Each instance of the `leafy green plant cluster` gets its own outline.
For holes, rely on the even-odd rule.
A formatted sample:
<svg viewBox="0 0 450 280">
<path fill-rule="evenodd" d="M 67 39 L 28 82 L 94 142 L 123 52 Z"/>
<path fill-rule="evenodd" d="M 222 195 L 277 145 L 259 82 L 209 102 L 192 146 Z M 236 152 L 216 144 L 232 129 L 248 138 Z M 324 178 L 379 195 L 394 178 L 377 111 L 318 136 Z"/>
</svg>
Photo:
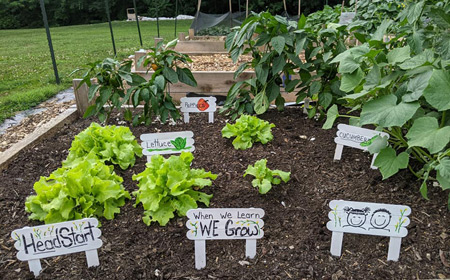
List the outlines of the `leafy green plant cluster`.
<svg viewBox="0 0 450 280">
<path fill-rule="evenodd" d="M 176 212 L 180 216 L 185 216 L 188 210 L 197 208 L 197 201 L 201 202 L 207 206 L 212 196 L 197 190 L 212 185 L 212 180 L 216 179 L 217 175 L 207 172 L 202 169 L 191 169 L 190 165 L 194 158 L 191 152 L 182 152 L 180 156 L 172 156 L 167 159 L 160 155 L 155 155 L 151 157 L 151 161 L 146 164 L 146 169 L 141 173 L 133 176 L 133 179 L 138 181 L 139 190 L 132 193 L 136 196 L 136 206 L 141 202 L 144 210 L 143 222 L 149 226 L 152 222 L 157 222 L 162 226 L 166 225 Z"/>
<path fill-rule="evenodd" d="M 188 66 L 187 63 L 192 62 L 188 55 L 172 50 L 177 44 L 177 40 L 175 39 L 164 45 L 162 41 L 158 43 L 156 47 L 150 48 L 150 52 L 137 63 L 142 64 L 149 69 L 153 71 L 150 79 L 147 81 L 141 77 L 138 78 L 138 83 L 130 83 L 131 87 L 127 91 L 127 95 L 125 99 L 132 103 L 133 107 L 137 107 L 142 102 L 144 107 L 142 111 L 133 117 L 130 109 L 125 110 L 125 120 L 130 121 L 135 125 L 142 123 L 146 125 L 150 124 L 152 120 L 152 115 L 159 116 L 163 124 L 170 117 L 176 120 L 181 117 L 173 102 L 168 85 L 180 82 L 193 87 L 197 87 L 197 83 L 189 68 L 183 66 Z"/>
<path fill-rule="evenodd" d="M 234 77 L 236 78 L 243 73 L 246 69 L 253 68 L 257 77 L 238 82 L 231 87 L 228 93 L 226 101 L 221 111 L 231 115 L 232 119 L 234 119 L 243 113 L 252 114 L 262 114 L 267 110 L 271 102 L 274 101 L 280 111 L 284 108 L 284 99 L 280 92 L 280 88 L 283 84 L 283 80 L 294 74 L 295 62 L 300 63 L 298 56 L 300 50 L 295 43 L 295 39 L 297 35 L 293 33 L 297 26 L 295 22 L 289 21 L 285 18 L 280 16 L 273 16 L 267 12 L 263 12 L 259 14 L 254 14 L 246 19 L 241 26 L 231 32 L 226 39 L 225 46 L 234 62 L 236 62 L 241 54 L 250 54 L 252 57 L 252 61 L 241 64 L 235 73 Z"/>
<path fill-rule="evenodd" d="M 244 178 L 247 175 L 251 175 L 255 177 L 252 181 L 252 186 L 258 188 L 261 194 L 265 194 L 272 189 L 272 185 L 278 185 L 282 181 L 286 183 L 290 180 L 290 172 L 287 172 L 279 170 L 272 170 L 267 167 L 267 159 L 262 159 L 255 162 L 254 166 L 249 165 L 244 174 Z"/>
<path fill-rule="evenodd" d="M 177 41 L 176 39 L 164 45 L 162 41 L 158 43 L 156 47 L 150 48 L 150 52 L 137 63 L 143 65 L 154 71 L 148 81 L 137 74 L 131 72 L 132 60 L 126 60 L 122 62 L 109 58 L 89 64 L 89 69 L 83 76 L 80 86 L 85 83 L 89 86 L 89 92 L 88 96 L 90 101 L 95 98 L 95 104 L 88 107 L 83 117 L 89 117 L 93 115 L 98 115 L 99 119 L 102 123 L 107 123 L 111 113 L 114 109 L 120 110 L 124 104 L 131 105 L 135 108 L 142 103 L 144 107 L 142 111 L 137 112 L 134 116 L 130 108 L 126 108 L 124 112 L 124 119 L 133 123 L 135 126 L 143 123 L 147 125 L 151 123 L 153 115 L 160 117 L 162 122 L 166 122 L 170 115 L 173 119 L 179 119 L 180 115 L 174 104 L 167 85 L 181 82 L 191 86 L 196 87 L 197 83 L 190 70 L 182 65 L 192 61 L 188 55 L 177 52 L 171 49 L 176 45 Z M 96 83 L 91 83 L 92 78 L 96 78 Z M 73 72 L 80 71 L 78 69 Z"/>
<path fill-rule="evenodd" d="M 252 147 L 254 142 L 260 142 L 264 145 L 273 139 L 273 136 L 271 130 L 275 125 L 268 122 L 260 119 L 255 116 L 245 115 L 242 114 L 240 118 L 236 120 L 235 124 L 227 123 L 225 127 L 222 130 L 222 136 L 226 138 L 236 137 L 232 143 L 235 149 L 239 149 L 244 150 Z"/>
<path fill-rule="evenodd" d="M 91 123 L 90 126 L 78 134 L 72 142 L 67 159 L 64 163 L 64 166 L 71 162 L 90 153 L 94 153 L 101 161 L 119 165 L 124 170 L 135 165 L 135 155 L 142 156 L 142 149 L 136 140 L 134 136 L 128 127 L 120 126 L 105 126 L 103 127 L 96 123 Z"/>
<path fill-rule="evenodd" d="M 201 30 L 196 33 L 197 36 L 224 36 L 228 35 L 231 31 L 231 28 L 228 26 L 222 26 L 218 25 L 220 26 L 215 26 L 204 29 Z"/>
<path fill-rule="evenodd" d="M 371 124 L 390 134 L 389 145 L 385 146 L 387 139 L 376 139 L 369 149 L 372 153 L 379 153 L 375 163 L 385 179 L 395 174 L 400 170 L 407 168 L 422 181 L 420 192 L 427 198 L 429 180 L 437 180 L 444 191 L 450 189 L 450 122 L 448 116 L 450 108 L 448 89 L 450 85 L 450 52 L 449 43 L 450 18 L 449 14 L 450 8 L 449 2 L 425 1 L 407 3 L 395 19 L 385 18 L 373 33 L 359 33 L 357 36 L 362 45 L 351 48 L 335 57 L 331 62 L 339 65 L 338 70 L 341 76 L 340 90 L 346 93 L 342 98 L 351 110 L 359 112 L 359 116 L 350 116 L 339 114 L 337 106 L 333 105 L 328 111 L 324 128 L 330 128 L 337 117 L 350 117 L 350 124 L 359 125 Z"/>
<path fill-rule="evenodd" d="M 88 128 L 78 134 L 73 141 L 67 159 L 63 162 L 63 166 L 55 171 L 48 177 L 41 177 L 39 181 L 34 184 L 36 194 L 28 197 L 25 204 L 27 212 L 31 213 L 29 218 L 42 221 L 46 223 L 52 223 L 89 217 L 104 217 L 108 219 L 113 219 L 115 213 L 120 213 L 120 207 L 125 204 L 125 199 L 130 197 L 129 193 L 122 186 L 123 179 L 114 173 L 114 166 L 105 164 L 110 163 L 119 165 L 123 170 L 135 164 L 135 155 L 142 156 L 142 149 L 137 143 L 134 136 L 128 127 L 116 126 L 101 127 L 98 123 L 92 123 Z"/>
<path fill-rule="evenodd" d="M 125 191 L 122 185 L 123 179 L 114 173 L 112 166 L 107 166 L 92 152 L 85 157 L 76 159 L 63 167 L 56 170 L 48 177 L 41 177 L 39 181 L 34 184 L 35 195 L 27 197 L 25 204 L 25 208 L 27 212 L 31 213 L 30 219 L 42 221 L 46 223 L 55 223 L 70 220 L 80 219 L 93 216 L 98 217 L 104 217 L 109 220 L 114 218 L 115 213 L 120 213 L 120 207 L 125 204 L 125 199 L 130 197 L 129 193 Z"/>
</svg>

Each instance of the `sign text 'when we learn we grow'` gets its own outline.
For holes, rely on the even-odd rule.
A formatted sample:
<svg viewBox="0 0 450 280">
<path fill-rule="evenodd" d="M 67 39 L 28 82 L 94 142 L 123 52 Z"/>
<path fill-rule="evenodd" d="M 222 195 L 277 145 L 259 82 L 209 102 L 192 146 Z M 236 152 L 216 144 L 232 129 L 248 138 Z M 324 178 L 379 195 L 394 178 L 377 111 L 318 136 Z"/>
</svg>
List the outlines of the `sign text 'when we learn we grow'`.
<svg viewBox="0 0 450 280">
<path fill-rule="evenodd" d="M 186 224 L 188 229 L 187 238 L 195 241 L 195 268 L 200 269 L 206 267 L 206 240 L 241 239 L 246 239 L 246 256 L 253 259 L 256 255 L 256 240 L 261 238 L 265 235 L 263 229 L 264 223 L 262 219 L 265 210 L 257 208 L 212 208 L 208 209 L 192 209 L 187 212 L 187 216 L 189 219 Z"/>
</svg>

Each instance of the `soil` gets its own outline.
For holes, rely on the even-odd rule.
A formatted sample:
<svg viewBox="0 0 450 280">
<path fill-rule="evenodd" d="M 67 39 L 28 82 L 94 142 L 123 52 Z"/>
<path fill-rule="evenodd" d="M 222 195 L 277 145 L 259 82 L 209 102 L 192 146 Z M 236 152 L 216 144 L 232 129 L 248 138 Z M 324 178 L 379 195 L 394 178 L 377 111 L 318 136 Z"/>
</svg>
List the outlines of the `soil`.
<svg viewBox="0 0 450 280">
<path fill-rule="evenodd" d="M 186 217 L 175 217 L 164 228 L 155 223 L 147 227 L 141 220 L 143 210 L 141 205 L 134 207 L 134 199 L 128 201 L 113 221 L 101 219 L 103 246 L 98 250 L 100 266 L 87 269 L 85 254 L 80 253 L 41 260 L 43 269 L 38 279 L 333 279 L 425 279 L 450 277 L 450 221 L 445 194 L 437 187 L 429 187 L 429 200 L 424 200 L 418 191 L 420 184 L 411 174 L 405 171 L 383 181 L 379 171 L 370 169 L 370 155 L 351 148 L 344 148 L 342 161 L 333 162 L 335 129 L 322 130 L 320 122 L 306 119 L 298 107 L 281 112 L 270 111 L 260 117 L 276 124 L 273 130 L 274 140 L 265 145 L 258 144 L 246 151 L 234 150 L 230 139 L 222 138 L 220 131 L 227 120 L 218 115 L 214 124 L 208 124 L 206 114 L 191 114 L 191 123 L 185 124 L 179 121 L 175 126 L 156 124 L 131 128 L 136 137 L 144 133 L 189 130 L 194 132 L 196 150 L 193 168 L 203 168 L 219 175 L 210 188 L 204 189 L 213 195 L 210 208 L 257 207 L 265 210 L 265 236 L 257 242 L 257 256 L 253 259 L 245 259 L 245 240 L 207 241 L 207 267 L 199 272 L 194 267 L 194 242 L 186 238 Z M 1 173 L 0 198 L 0 270 L 2 279 L 32 279 L 27 263 L 18 261 L 10 234 L 13 229 L 40 224 L 28 219 L 24 209 L 25 197 L 34 193 L 33 184 L 42 176 L 47 176 L 59 167 L 68 154 L 68 149 L 75 135 L 88 126 L 93 119 L 78 121 L 62 129 L 55 136 L 22 151 L 9 167 Z M 386 261 L 389 238 L 385 237 L 345 234 L 342 257 L 332 257 L 329 253 L 331 234 L 326 228 L 329 200 L 337 199 L 409 205 L 412 209 L 408 236 L 402 239 L 401 254 L 398 262 Z M 292 178 L 288 183 L 275 186 L 267 195 L 261 195 L 251 184 L 251 178 L 242 178 L 247 166 L 262 158 L 268 159 L 268 167 L 292 172 Z M 133 168 L 123 171 L 116 167 L 115 171 L 124 178 L 124 187 L 131 192 L 137 189 L 136 183 L 131 180 L 131 175 L 144 171 L 146 159 L 142 156 Z"/>
</svg>

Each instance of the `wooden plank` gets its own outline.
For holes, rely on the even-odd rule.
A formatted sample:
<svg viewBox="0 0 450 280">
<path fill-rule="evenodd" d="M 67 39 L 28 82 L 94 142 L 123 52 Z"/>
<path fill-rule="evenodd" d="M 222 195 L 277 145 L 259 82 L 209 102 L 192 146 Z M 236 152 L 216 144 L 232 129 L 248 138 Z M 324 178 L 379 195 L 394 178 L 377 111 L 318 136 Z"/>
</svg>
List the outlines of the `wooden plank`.
<svg viewBox="0 0 450 280">
<path fill-rule="evenodd" d="M 75 98 L 77 106 L 77 109 L 80 116 L 83 116 L 87 109 L 90 105 L 94 104 L 94 99 L 90 102 L 88 98 L 88 94 L 89 90 L 88 86 L 85 84 L 79 87 L 80 83 L 81 83 L 82 79 L 73 79 L 73 86 Z M 91 79 L 91 83 L 93 83 L 95 79 Z"/>
<path fill-rule="evenodd" d="M 52 120 L 44 124 L 39 127 L 33 132 L 27 136 L 23 139 L 16 143 L 6 151 L 0 153 L 0 171 L 7 168 L 8 166 L 24 148 L 35 144 L 43 140 L 52 136 L 62 127 L 67 124 L 70 124 L 78 118 L 78 113 L 76 108 L 72 107 L 67 110 Z"/>
<path fill-rule="evenodd" d="M 221 53 L 226 54 L 227 52 L 224 46 L 224 41 L 208 41 L 200 40 L 182 41 L 180 40 L 177 44 L 174 49 L 175 50 L 182 53 L 191 55 L 196 54 L 206 54 Z"/>
</svg>

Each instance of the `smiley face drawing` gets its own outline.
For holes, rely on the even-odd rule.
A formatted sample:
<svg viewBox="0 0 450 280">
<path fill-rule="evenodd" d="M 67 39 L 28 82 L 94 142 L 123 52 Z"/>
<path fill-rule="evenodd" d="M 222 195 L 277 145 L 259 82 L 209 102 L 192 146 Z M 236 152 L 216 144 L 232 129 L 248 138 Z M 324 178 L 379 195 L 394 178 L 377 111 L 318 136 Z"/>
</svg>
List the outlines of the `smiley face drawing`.
<svg viewBox="0 0 450 280">
<path fill-rule="evenodd" d="M 391 230 L 385 228 L 389 225 L 389 224 L 391 220 L 391 213 L 386 209 L 382 208 L 374 211 L 371 217 L 370 223 L 372 227 L 369 228 L 369 230 L 374 229 L 381 229 L 389 231 Z"/>
<path fill-rule="evenodd" d="M 363 227 L 367 219 L 367 216 L 371 209 L 367 207 L 362 209 L 355 209 L 351 207 L 344 207 L 343 209 L 346 214 L 347 212 L 347 225 L 342 226 L 345 227 L 349 226 L 354 227 L 358 227 L 363 229 L 367 229 Z"/>
</svg>

